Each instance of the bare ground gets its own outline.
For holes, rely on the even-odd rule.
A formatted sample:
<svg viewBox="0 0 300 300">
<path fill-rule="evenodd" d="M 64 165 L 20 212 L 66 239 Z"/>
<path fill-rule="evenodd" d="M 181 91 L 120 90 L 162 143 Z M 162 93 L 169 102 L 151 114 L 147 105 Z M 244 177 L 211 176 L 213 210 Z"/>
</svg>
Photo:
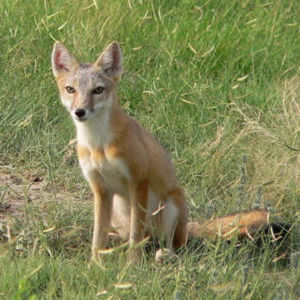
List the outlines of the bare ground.
<svg viewBox="0 0 300 300">
<path fill-rule="evenodd" d="M 11 166 L 1 166 L 0 169 L 0 222 L 8 216 L 10 215 L 15 216 L 21 216 L 25 205 L 32 202 L 37 202 L 41 201 L 41 197 L 43 193 L 43 178 L 37 174 L 16 174 Z"/>
<path fill-rule="evenodd" d="M 43 209 L 49 202 L 49 200 L 54 198 L 59 201 L 62 201 L 66 199 L 76 199 L 80 197 L 82 199 L 82 195 L 79 196 L 75 193 L 65 190 L 63 186 L 56 185 L 54 186 L 46 180 L 44 175 L 36 172 L 27 171 L 22 174 L 17 172 L 11 165 L 7 165 L 3 166 L 0 166 L 0 224 L 6 221 L 8 217 L 13 217 L 22 218 L 26 207 L 32 205 L 37 205 Z M 89 194 L 83 198 L 89 198 Z"/>
</svg>

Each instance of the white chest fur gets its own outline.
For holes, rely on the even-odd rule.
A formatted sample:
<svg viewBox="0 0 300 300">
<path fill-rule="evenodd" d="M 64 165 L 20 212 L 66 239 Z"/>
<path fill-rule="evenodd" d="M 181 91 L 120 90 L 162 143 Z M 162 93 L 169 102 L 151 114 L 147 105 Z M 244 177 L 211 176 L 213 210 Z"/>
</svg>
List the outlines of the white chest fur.
<svg viewBox="0 0 300 300">
<path fill-rule="evenodd" d="M 113 157 L 105 154 L 104 151 L 104 155 L 101 159 L 97 158 L 92 154 L 87 157 L 79 158 L 80 165 L 84 175 L 89 182 L 91 179 L 91 175 L 95 171 L 99 173 L 102 179 L 105 186 L 110 190 L 115 193 L 125 196 L 127 196 L 127 183 L 130 178 L 130 173 L 128 168 L 125 162 L 120 158 Z"/>
</svg>

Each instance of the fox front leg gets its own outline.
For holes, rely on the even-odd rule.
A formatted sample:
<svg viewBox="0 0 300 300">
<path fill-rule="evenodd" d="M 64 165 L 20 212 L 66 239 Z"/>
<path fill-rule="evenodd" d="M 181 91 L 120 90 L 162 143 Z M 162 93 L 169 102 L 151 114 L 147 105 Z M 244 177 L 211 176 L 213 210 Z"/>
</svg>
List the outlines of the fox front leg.
<svg viewBox="0 0 300 300">
<path fill-rule="evenodd" d="M 111 221 L 112 199 L 113 194 L 109 191 L 104 189 L 101 184 L 100 180 L 95 180 L 90 182 L 91 186 L 94 196 L 94 226 L 92 246 L 92 259 L 96 261 L 100 261 L 99 250 L 105 249 L 107 241 L 108 233 L 110 226 Z"/>
<path fill-rule="evenodd" d="M 137 184 L 129 184 L 130 204 L 131 209 L 130 210 L 130 232 L 129 243 L 130 247 L 129 252 L 129 261 L 135 263 L 140 261 L 142 257 L 142 247 L 137 243 L 141 242 L 144 237 L 145 232 L 146 212 L 147 208 L 148 190 L 148 181 L 143 181 Z"/>
</svg>

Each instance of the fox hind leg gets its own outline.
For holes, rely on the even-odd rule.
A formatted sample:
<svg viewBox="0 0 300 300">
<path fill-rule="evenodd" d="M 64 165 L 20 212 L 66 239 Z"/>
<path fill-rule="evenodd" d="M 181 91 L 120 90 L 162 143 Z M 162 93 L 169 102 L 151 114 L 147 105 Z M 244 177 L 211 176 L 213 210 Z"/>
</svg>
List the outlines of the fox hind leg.
<svg viewBox="0 0 300 300">
<path fill-rule="evenodd" d="M 177 248 L 185 245 L 186 241 L 186 218 L 187 211 L 185 207 L 183 207 L 184 211 L 180 210 L 183 208 L 177 203 L 184 203 L 184 198 L 175 198 L 185 196 L 181 193 L 175 193 L 175 195 L 169 196 L 166 202 L 166 205 L 162 212 L 162 218 L 163 234 L 165 241 L 166 248 L 160 249 L 156 252 L 155 259 L 157 262 L 161 262 L 166 259 L 168 260 L 176 258 L 173 248 Z"/>
<path fill-rule="evenodd" d="M 172 241 L 172 245 L 175 249 L 186 246 L 187 236 L 187 230 L 186 225 L 187 227 L 188 213 L 188 209 L 186 205 L 185 199 L 185 195 L 181 189 L 176 189 L 178 190 L 173 191 L 172 196 L 173 202 L 176 207 L 178 212 L 176 220 L 177 221 L 174 228 L 174 233 Z"/>
<path fill-rule="evenodd" d="M 162 212 L 162 218 L 163 234 L 165 241 L 166 248 L 171 249 L 173 246 L 173 241 L 175 230 L 177 226 L 179 213 L 178 209 L 174 203 L 172 198 L 170 198 L 166 201 L 166 205 Z"/>
</svg>

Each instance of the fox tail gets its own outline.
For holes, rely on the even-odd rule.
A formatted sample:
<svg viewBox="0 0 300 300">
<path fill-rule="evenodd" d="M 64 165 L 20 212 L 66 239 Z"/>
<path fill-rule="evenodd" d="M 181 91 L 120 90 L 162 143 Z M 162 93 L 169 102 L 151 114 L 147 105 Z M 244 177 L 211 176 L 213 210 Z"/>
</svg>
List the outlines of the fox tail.
<svg viewBox="0 0 300 300">
<path fill-rule="evenodd" d="M 275 223 L 270 224 L 269 219 L 270 213 L 264 209 L 256 209 L 239 213 L 231 214 L 221 217 L 211 219 L 200 223 L 195 221 L 190 222 L 187 224 L 188 240 L 199 238 L 206 238 L 215 240 L 218 239 L 230 240 L 234 237 L 238 237 L 238 239 L 247 239 L 254 240 L 255 236 L 262 233 L 271 235 L 275 239 L 282 238 L 289 230 L 291 226 L 287 224 Z"/>
</svg>

